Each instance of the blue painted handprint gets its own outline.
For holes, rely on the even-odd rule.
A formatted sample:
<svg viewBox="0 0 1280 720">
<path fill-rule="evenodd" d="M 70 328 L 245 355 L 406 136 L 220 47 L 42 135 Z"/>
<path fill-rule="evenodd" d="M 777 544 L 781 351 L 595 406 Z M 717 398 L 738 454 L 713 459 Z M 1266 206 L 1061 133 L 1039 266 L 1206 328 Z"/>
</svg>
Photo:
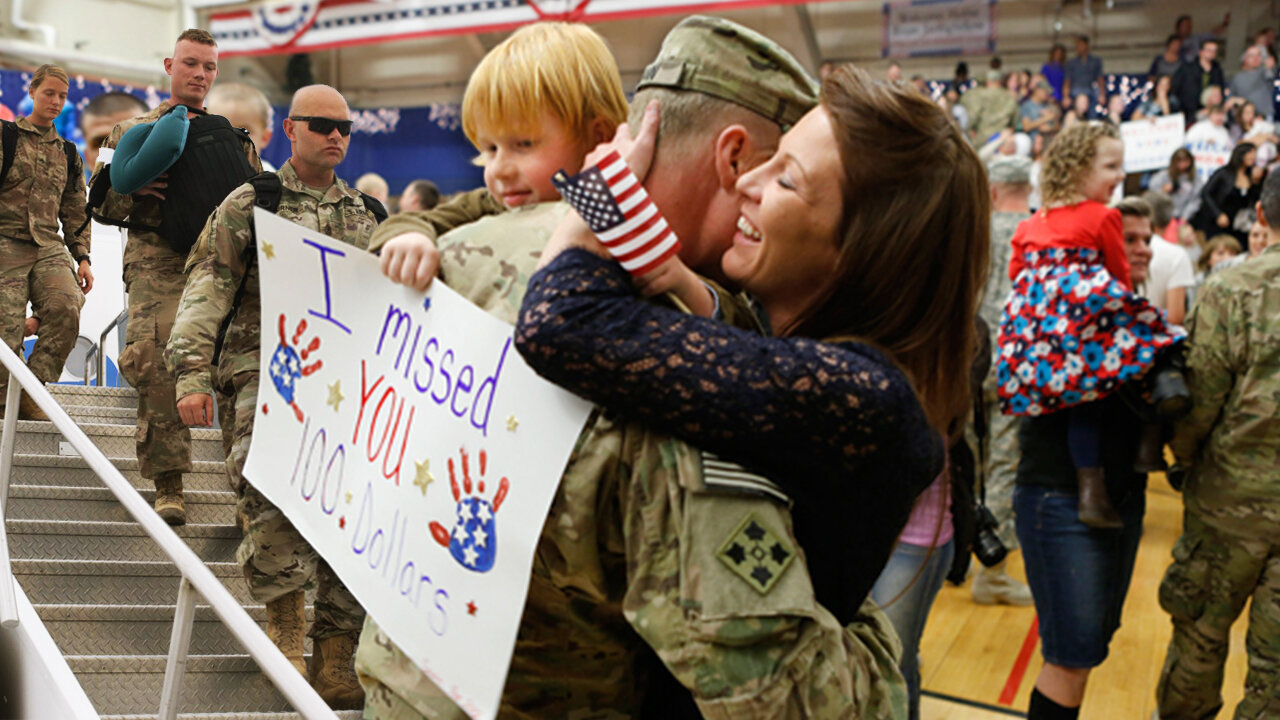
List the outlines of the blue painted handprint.
<svg viewBox="0 0 1280 720">
<path fill-rule="evenodd" d="M 509 490 L 508 478 L 502 477 L 492 503 L 472 494 L 472 482 L 469 470 L 468 454 L 465 449 L 460 451 L 463 478 L 462 489 L 467 495 L 463 497 L 457 479 L 454 461 L 450 459 L 448 464 L 452 494 L 457 503 L 456 508 L 457 515 L 453 531 L 449 532 L 442 524 L 433 521 L 429 523 L 429 529 L 434 539 L 449 550 L 454 559 L 466 569 L 481 573 L 489 571 L 494 565 L 496 558 L 496 528 L 495 517 Z M 483 476 L 486 472 L 487 454 L 482 450 L 479 457 L 481 478 L 477 480 L 476 492 L 482 493 L 486 490 Z"/>
<path fill-rule="evenodd" d="M 300 353 L 295 349 L 307 327 L 307 322 L 304 318 L 298 325 L 290 343 L 285 330 L 285 317 L 283 313 L 279 317 L 278 327 L 280 342 L 273 355 L 269 367 L 270 376 L 277 391 L 290 406 L 299 422 L 303 422 L 304 414 L 295 401 L 296 381 L 315 372 L 321 368 L 323 361 L 317 360 L 310 365 L 303 365 L 310 355 L 320 348 L 320 338 L 314 337 Z"/>
</svg>

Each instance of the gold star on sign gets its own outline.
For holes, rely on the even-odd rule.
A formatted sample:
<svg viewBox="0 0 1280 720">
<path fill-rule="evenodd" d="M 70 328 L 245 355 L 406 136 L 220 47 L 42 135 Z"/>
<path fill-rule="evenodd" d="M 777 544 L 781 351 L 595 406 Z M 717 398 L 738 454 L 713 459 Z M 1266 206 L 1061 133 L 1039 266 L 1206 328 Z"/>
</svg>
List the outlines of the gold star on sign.
<svg viewBox="0 0 1280 720">
<path fill-rule="evenodd" d="M 339 406 L 344 397 L 340 389 L 340 380 L 338 380 L 328 386 L 329 394 L 327 404 L 332 406 L 336 413 L 339 409 Z"/>
<path fill-rule="evenodd" d="M 415 487 L 419 487 L 423 495 L 426 495 L 428 485 L 434 481 L 434 477 L 429 470 L 429 459 L 425 459 L 421 462 L 415 462 L 416 470 L 416 474 L 413 483 Z"/>
<path fill-rule="evenodd" d="M 275 257 L 274 253 L 274 249 L 272 245 L 267 242 L 262 242 L 262 249 L 264 254 L 267 259 L 272 259 Z"/>
<path fill-rule="evenodd" d="M 345 503 L 350 504 L 353 496 L 351 492 L 348 491 L 345 495 Z"/>
<path fill-rule="evenodd" d="M 518 421 L 514 415 L 510 415 L 506 421 L 506 427 L 509 432 L 515 432 L 518 426 Z"/>
</svg>

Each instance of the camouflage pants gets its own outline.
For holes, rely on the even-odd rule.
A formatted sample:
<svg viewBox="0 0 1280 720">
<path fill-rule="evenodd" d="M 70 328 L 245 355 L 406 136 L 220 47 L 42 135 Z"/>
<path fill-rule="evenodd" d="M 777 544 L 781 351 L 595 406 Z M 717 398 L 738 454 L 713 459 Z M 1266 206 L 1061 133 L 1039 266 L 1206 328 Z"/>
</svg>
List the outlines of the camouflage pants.
<svg viewBox="0 0 1280 720">
<path fill-rule="evenodd" d="M 227 463 L 229 475 L 239 479 L 236 488 L 238 497 L 237 512 L 247 519 L 247 530 L 237 551 L 237 557 L 253 597 L 264 603 L 319 582 L 314 605 L 315 619 L 309 634 L 314 640 L 359 630 L 366 614 L 352 594 L 282 512 L 244 478 L 243 471 L 251 442 L 258 387 L 257 372 L 242 373 L 233 379 L 236 399 L 233 441 Z"/>
<path fill-rule="evenodd" d="M 983 388 L 986 426 L 985 457 L 980 454 L 973 422 L 966 425 L 966 439 L 974 457 L 979 460 L 977 469 L 985 487 L 985 502 L 998 524 L 997 534 L 1007 549 L 1011 552 L 1019 548 L 1016 532 L 1013 508 L 1013 495 L 1019 458 L 1018 431 L 1020 421 L 1019 417 L 1003 415 L 1000 411 L 994 383 L 994 370 L 986 378 Z"/>
<path fill-rule="evenodd" d="M 535 560 L 529 593 L 498 717 L 503 718 L 628 718 L 641 713 L 644 661 L 655 654 L 708 718 L 906 718 L 907 690 L 898 667 L 902 648 L 886 616 L 868 600 L 847 628 L 814 601 L 811 581 L 785 505 L 769 498 L 691 485 L 691 478 L 702 478 L 700 454 L 684 445 L 597 419 L 580 440 L 553 502 Z M 465 719 L 463 712 L 418 669 L 370 618 L 365 621 L 355 665 L 366 694 L 365 718 L 374 720 Z M 776 570 L 776 582 L 764 592 L 733 570 L 726 551 L 753 521 L 767 539 L 793 552 L 791 565 Z"/>
<path fill-rule="evenodd" d="M 1231 627 L 1248 601 L 1252 599 L 1246 644 L 1249 660 L 1243 699 L 1235 710 L 1235 718 L 1280 718 L 1280 545 L 1267 540 L 1234 535 L 1203 522 L 1196 514 L 1186 513 L 1184 530 L 1173 550 L 1174 559 L 1159 588 L 1160 606 L 1172 616 L 1173 632 L 1157 691 L 1159 715 L 1166 720 L 1215 718 L 1223 704 L 1221 689 Z"/>
<path fill-rule="evenodd" d="M 167 472 L 189 472 L 191 468 L 191 434 L 178 415 L 175 382 L 165 366 L 163 353 L 173 327 L 179 301 L 185 284 L 184 259 L 175 253 L 171 258 L 155 258 L 128 263 L 123 272 L 128 296 L 128 321 L 125 347 L 119 357 L 120 372 L 139 394 L 136 446 L 141 475 L 152 480 Z"/>
<path fill-rule="evenodd" d="M 30 369 L 42 382 L 54 382 L 60 378 L 67 358 L 78 336 L 80 313 L 84 300 L 67 250 L 60 246 L 40 246 L 32 242 L 0 238 L 0 338 L 21 357 L 28 299 L 41 322 L 36 343 L 27 362 Z M 0 365 L 0 394 L 7 387 L 8 372 Z M 0 405 L 5 401 L 0 395 Z"/>
</svg>

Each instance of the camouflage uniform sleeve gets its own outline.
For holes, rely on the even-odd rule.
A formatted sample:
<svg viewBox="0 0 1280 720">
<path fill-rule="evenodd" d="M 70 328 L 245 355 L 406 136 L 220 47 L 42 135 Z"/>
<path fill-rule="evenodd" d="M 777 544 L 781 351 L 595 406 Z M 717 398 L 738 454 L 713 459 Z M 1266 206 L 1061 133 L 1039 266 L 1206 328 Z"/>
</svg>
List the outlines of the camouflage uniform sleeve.
<svg viewBox="0 0 1280 720">
<path fill-rule="evenodd" d="M 167 366 L 176 379 L 177 396 L 181 398 L 192 393 L 212 394 L 211 367 L 216 338 L 246 269 L 242 255 L 252 236 L 253 186 L 245 185 L 232 192 L 211 215 L 191 251 L 186 264 L 187 279 L 165 354 Z"/>
<path fill-rule="evenodd" d="M 1188 348 L 1187 363 L 1189 371 L 1188 383 L 1193 404 L 1192 411 L 1177 424 L 1171 446 L 1177 460 L 1184 464 L 1193 464 L 1216 422 L 1234 385 L 1237 345 L 1245 334 L 1239 306 L 1228 285 L 1219 278 L 1202 287 L 1199 298 L 1186 323 Z"/>
<path fill-rule="evenodd" d="M 64 188 L 59 210 L 59 217 L 67 246 L 73 259 L 90 253 L 91 228 L 85 224 L 86 215 L 85 208 L 86 186 L 82 167 L 83 159 L 77 152 L 77 161 L 69 171 L 74 175 Z"/>
<path fill-rule="evenodd" d="M 126 220 L 132 212 L 134 203 L 131 195 L 122 195 L 110 188 L 110 176 L 101 172 L 106 166 L 99 164 L 94 170 L 89 182 L 90 186 L 100 182 L 108 183 L 108 187 L 104 201 L 99 211 L 102 216 L 116 220 Z M 115 126 L 102 147 L 114 150 L 125 130 L 124 122 Z"/>
<path fill-rule="evenodd" d="M 478 220 L 486 216 L 500 214 L 507 210 L 487 189 L 480 188 L 463 194 L 430 210 L 395 215 L 380 225 L 374 233 L 368 249 L 377 254 L 383 245 L 391 239 L 405 233 L 420 232 L 434 240 L 451 230 Z"/>
</svg>

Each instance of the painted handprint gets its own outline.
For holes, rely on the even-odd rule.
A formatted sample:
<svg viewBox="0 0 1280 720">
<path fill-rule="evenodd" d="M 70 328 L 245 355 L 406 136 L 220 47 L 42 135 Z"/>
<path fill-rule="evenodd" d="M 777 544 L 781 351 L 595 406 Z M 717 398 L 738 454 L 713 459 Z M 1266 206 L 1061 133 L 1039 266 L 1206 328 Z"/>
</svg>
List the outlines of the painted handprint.
<svg viewBox="0 0 1280 720">
<path fill-rule="evenodd" d="M 473 489 L 467 452 L 464 448 L 461 453 L 462 487 L 460 492 L 454 460 L 450 458 L 448 465 L 452 493 L 456 503 L 457 516 L 452 534 L 436 521 L 429 522 L 429 529 L 434 539 L 449 550 L 454 559 L 466 569 L 481 573 L 489 571 L 493 567 L 496 557 L 496 528 L 495 517 L 509 490 L 508 477 L 502 477 L 492 502 L 471 494 Z M 480 477 L 476 481 L 476 493 L 484 493 L 487 456 L 483 449 L 479 456 Z"/>
<path fill-rule="evenodd" d="M 281 313 L 278 320 L 279 343 L 272 357 L 269 368 L 271 378 L 278 392 L 291 407 L 298 421 L 303 422 L 304 414 L 295 401 L 296 381 L 321 369 L 322 361 L 318 360 L 309 365 L 304 365 L 310 355 L 320 348 L 320 338 L 314 337 L 300 352 L 294 347 L 301 347 L 300 342 L 307 328 L 307 319 L 300 320 L 291 339 L 287 336 L 285 315 Z"/>
</svg>

